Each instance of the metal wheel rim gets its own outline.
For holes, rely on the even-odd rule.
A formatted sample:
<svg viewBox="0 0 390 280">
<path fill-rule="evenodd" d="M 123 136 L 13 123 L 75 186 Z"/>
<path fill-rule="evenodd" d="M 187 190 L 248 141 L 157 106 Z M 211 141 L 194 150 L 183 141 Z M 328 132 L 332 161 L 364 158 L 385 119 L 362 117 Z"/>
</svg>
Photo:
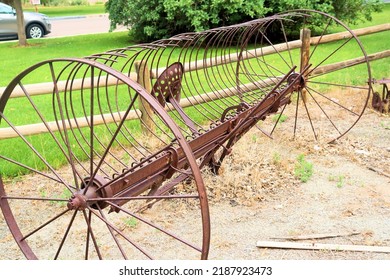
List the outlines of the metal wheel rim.
<svg viewBox="0 0 390 280">
<path fill-rule="evenodd" d="M 201 174 L 191 150 L 177 126 L 157 101 L 151 96 L 140 86 L 125 75 L 114 70 L 103 64 L 86 59 L 54 59 L 56 60 L 45 61 L 31 67 L 23 72 L 14 79 L 9 85 L 2 96 L 0 102 L 0 111 L 3 118 L 5 117 L 3 114 L 7 101 L 13 90 L 22 78 L 32 71 L 46 64 L 50 64 L 60 62 L 78 63 L 106 71 L 117 78 L 117 79 L 133 88 L 149 103 L 165 122 L 175 136 L 185 156 L 188 160 L 188 164 L 195 182 L 198 195 L 202 225 L 202 242 L 200 252 L 200 259 L 206 259 L 208 255 L 210 239 L 210 222 L 207 198 L 205 188 Z M 9 204 L 3 181 L 0 177 L 0 205 L 7 223 L 10 228 L 15 240 L 27 259 L 37 259 L 36 255 L 23 237 Z"/>
</svg>

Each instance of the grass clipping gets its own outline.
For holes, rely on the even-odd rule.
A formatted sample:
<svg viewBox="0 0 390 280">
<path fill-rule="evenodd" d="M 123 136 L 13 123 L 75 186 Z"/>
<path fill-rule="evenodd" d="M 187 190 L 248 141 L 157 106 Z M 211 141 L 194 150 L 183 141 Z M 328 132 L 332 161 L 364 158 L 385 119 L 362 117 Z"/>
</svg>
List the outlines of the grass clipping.
<svg viewBox="0 0 390 280">
<path fill-rule="evenodd" d="M 224 201 L 228 201 L 233 206 L 238 205 L 251 206 L 258 202 L 269 199 L 283 189 L 300 185 L 300 180 L 294 174 L 296 159 L 287 157 L 278 153 L 277 151 L 270 151 L 270 145 L 269 140 L 259 134 L 259 131 L 254 130 L 248 133 L 233 146 L 233 151 L 224 161 L 220 170 L 219 175 L 214 175 L 207 169 L 202 170 L 209 200 L 212 203 Z"/>
</svg>

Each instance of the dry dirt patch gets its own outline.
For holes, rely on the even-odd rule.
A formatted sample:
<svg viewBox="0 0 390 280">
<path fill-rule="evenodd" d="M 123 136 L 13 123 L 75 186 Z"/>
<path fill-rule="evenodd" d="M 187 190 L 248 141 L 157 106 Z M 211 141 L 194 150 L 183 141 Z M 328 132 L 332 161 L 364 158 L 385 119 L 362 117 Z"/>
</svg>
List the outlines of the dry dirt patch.
<svg viewBox="0 0 390 280">
<path fill-rule="evenodd" d="M 216 213 L 215 224 L 222 224 L 219 244 L 228 244 L 225 248 L 214 255 L 212 249 L 212 258 L 273 259 L 390 259 L 390 254 L 350 252 L 259 249 L 255 245 L 258 240 L 273 240 L 273 238 L 299 235 L 358 232 L 358 235 L 313 241 L 323 243 L 390 246 L 389 224 L 390 208 L 390 149 L 390 118 L 368 111 L 353 130 L 335 144 L 322 144 L 298 138 L 294 142 L 287 138 L 283 140 L 262 138 L 258 143 L 253 143 L 253 136 L 260 132 L 254 131 L 238 144 L 234 154 L 224 166 L 246 166 L 243 163 L 245 155 L 259 155 L 262 167 L 256 170 L 258 179 L 251 183 L 269 181 L 268 186 L 263 189 L 261 202 L 252 203 L 250 207 L 241 207 L 249 201 L 239 202 L 240 206 L 232 207 L 230 202 L 228 213 L 232 217 L 231 222 L 221 221 L 224 216 L 219 204 L 213 208 Z M 307 183 L 299 183 L 293 175 L 296 157 L 303 153 L 307 161 L 313 164 L 313 175 Z M 223 177 L 230 176 L 223 173 L 219 180 L 220 185 L 229 180 Z M 274 158 L 279 158 L 278 163 Z"/>
<path fill-rule="evenodd" d="M 386 175 L 390 173 L 390 120 L 388 116 L 382 116 L 368 110 L 356 127 L 341 140 L 334 144 L 324 144 L 297 137 L 293 142 L 289 136 L 279 132 L 273 140 L 263 136 L 259 130 L 253 129 L 234 146 L 233 153 L 225 160 L 220 176 L 205 174 L 205 182 L 208 191 L 212 230 L 209 259 L 390 259 L 390 254 L 331 251 L 327 250 L 317 251 L 262 249 L 255 247 L 258 240 L 274 240 L 273 238 L 306 234 L 339 233 L 359 233 L 352 236 L 318 240 L 314 241 L 323 243 L 390 246 L 390 178 Z M 23 259 L 1 216 L 0 221 L 0 259 Z M 313 166 L 313 174 L 307 183 L 300 182 L 293 173 L 297 158 L 301 153 Z M 183 209 L 183 225 L 190 226 L 192 214 L 190 209 Z"/>
</svg>

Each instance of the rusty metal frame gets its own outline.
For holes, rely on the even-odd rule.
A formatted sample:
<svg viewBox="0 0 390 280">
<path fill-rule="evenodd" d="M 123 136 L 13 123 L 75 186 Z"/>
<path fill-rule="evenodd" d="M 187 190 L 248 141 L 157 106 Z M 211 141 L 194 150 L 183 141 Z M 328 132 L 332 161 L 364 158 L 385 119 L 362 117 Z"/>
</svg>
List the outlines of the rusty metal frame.
<svg viewBox="0 0 390 280">
<path fill-rule="evenodd" d="M 107 218 L 114 213 L 123 213 L 136 218 L 199 253 L 202 260 L 208 257 L 210 245 L 210 219 L 206 190 L 201 173 L 202 168 L 209 168 L 216 174 L 235 143 L 254 126 L 279 112 L 280 116 L 265 134 L 271 137 L 282 115 L 290 103 L 295 109 L 294 136 L 297 132 L 297 121 L 301 111 L 305 112 L 315 139 L 319 138 L 309 106 L 313 107 L 328 119 L 328 125 L 336 130 L 336 137 L 332 136 L 331 141 L 337 140 L 348 132 L 362 116 L 371 92 L 371 76 L 368 58 L 360 41 L 349 28 L 335 18 L 324 13 L 306 10 L 298 10 L 228 27 L 222 27 L 197 33 L 180 34 L 171 38 L 114 50 L 81 58 L 53 59 L 36 64 L 16 76 L 0 98 L 0 121 L 7 124 L 21 143 L 28 147 L 31 155 L 41 161 L 48 171 L 44 172 L 21 160 L 11 158 L 6 154 L 0 154 L 0 160 L 34 173 L 67 188 L 72 195 L 65 200 L 32 196 L 12 195 L 12 190 L 7 190 L 4 182 L 0 177 L 0 205 L 8 225 L 18 245 L 28 259 L 35 259 L 39 257 L 29 245 L 27 239 L 58 218 L 73 213 L 62 241 L 55 254 L 55 260 L 59 257 L 76 216 L 81 216 L 87 227 L 87 243 L 92 242 L 98 258 L 103 258 L 96 241 L 91 221 L 92 215 L 105 223 L 123 258 L 127 259 L 127 254 L 114 234 L 118 235 L 149 259 L 154 257 L 120 230 Z M 170 199 L 193 199 L 198 205 L 202 231 L 199 246 L 145 219 L 126 208 L 133 200 L 145 200 L 145 206 L 140 211 L 151 207 L 157 202 Z M 22 130 L 7 114 L 7 105 L 14 91 L 22 91 L 59 153 L 70 169 L 73 179 L 69 181 L 62 177 Z M 22 231 L 9 202 L 18 201 L 67 201 L 64 210 L 27 234 Z M 345 69 L 337 64 L 323 64 L 338 50 L 345 48 L 351 41 L 363 54 L 348 66 L 363 65 L 367 68 L 365 86 L 322 80 L 322 76 Z M 327 26 L 314 44 L 309 38 L 300 38 L 306 51 L 301 51 L 300 63 L 293 62 L 293 44 L 287 41 L 286 25 L 295 21 L 304 24 L 317 15 L 327 18 Z M 53 121 L 49 120 L 23 81 L 30 73 L 48 69 L 52 86 L 51 97 Z M 349 35 L 335 50 L 316 61 L 313 57 L 331 22 L 342 26 Z M 311 82 L 315 85 L 344 88 L 358 92 L 360 107 L 355 110 L 312 86 Z M 334 106 L 346 115 L 351 115 L 348 126 L 340 128 L 332 118 L 326 106 Z M 184 194 L 176 194 L 177 185 L 192 181 L 195 188 Z M 129 124 L 132 115 L 139 119 L 143 133 L 134 132 Z M 272 32 L 277 27 L 282 34 L 282 43 L 272 44 Z M 190 106 L 205 122 L 200 122 L 186 110 Z M 116 149 L 131 159 L 130 163 L 118 155 Z M 102 131 L 95 129 L 98 118 Z M 81 99 L 81 105 L 75 103 L 76 96 Z M 145 142 L 150 142 L 156 141 L 156 146 Z M 88 249 L 84 258 L 89 259 Z M 134 80 L 134 69 L 138 71 Z"/>
</svg>

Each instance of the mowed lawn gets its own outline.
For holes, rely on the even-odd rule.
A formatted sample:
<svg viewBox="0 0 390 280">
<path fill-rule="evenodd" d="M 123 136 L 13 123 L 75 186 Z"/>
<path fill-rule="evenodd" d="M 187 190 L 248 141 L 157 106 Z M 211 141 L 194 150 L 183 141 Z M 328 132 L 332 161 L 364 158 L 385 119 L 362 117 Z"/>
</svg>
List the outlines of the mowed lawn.
<svg viewBox="0 0 390 280">
<path fill-rule="evenodd" d="M 39 5 L 35 7 L 27 3 L 23 10 L 26 11 L 35 12 L 36 10 L 40 13 L 46 14 L 47 16 L 52 17 L 73 16 L 86 15 L 97 14 L 101 14 L 105 13 L 105 8 L 104 4 L 85 5 L 81 5 L 67 6 L 66 7 L 60 6 L 47 6 Z"/>
<path fill-rule="evenodd" d="M 1 63 L 0 72 L 0 87 L 5 86 L 19 73 L 23 70 L 41 61 L 54 58 L 75 57 L 81 57 L 113 49 L 125 47 L 133 43 L 127 32 L 116 32 L 114 33 L 108 33 L 60 38 L 47 38 L 28 41 L 30 45 L 26 47 L 18 47 L 16 42 L 0 42 L 0 59 Z M 360 37 L 368 54 L 389 49 L 390 49 L 390 41 L 384 38 L 389 38 L 390 32 L 388 31 L 368 36 Z M 374 13 L 372 21 L 359 23 L 350 27 L 354 29 L 380 24 L 389 23 L 390 13 L 390 4 L 387 4 L 381 13 Z M 70 7 L 63 8 L 53 7 L 49 8 L 53 10 L 61 10 L 73 12 L 78 8 Z M 378 73 L 379 77 L 390 73 Z"/>
<path fill-rule="evenodd" d="M 51 39 L 47 38 L 36 40 L 29 40 L 29 46 L 25 47 L 20 47 L 14 42 L 9 42 L 0 44 L 0 57 L 1 61 L 0 74 L 0 87 L 6 86 L 19 73 L 25 69 L 39 62 L 50 59 L 73 57 L 78 58 L 118 48 L 122 48 L 133 44 L 126 31 L 125 32 L 109 33 Z M 368 54 L 370 54 L 390 49 L 390 41 L 385 38 L 389 38 L 390 31 L 379 33 L 361 37 L 361 41 Z M 385 77 L 390 77 L 390 68 L 385 66 L 390 62 L 389 58 L 371 63 L 372 69 L 372 77 L 378 79 Z M 388 23 L 387 17 L 390 13 L 390 5 L 387 5 L 382 13 L 375 14 L 373 21 L 353 26 L 352 28 L 360 28 L 367 26 Z M 44 151 L 52 151 L 56 151 L 56 147 L 48 147 L 44 135 L 36 136 L 36 140 L 41 143 Z M 337 53 L 333 59 L 336 61 L 342 61 L 347 59 L 348 54 L 344 51 Z M 0 166 L 0 172 L 5 176 L 9 175 L 13 176 L 18 174 L 18 170 L 11 169 L 7 171 Z M 0 144 L 0 155 L 3 155 L 2 149 L 8 149 L 12 144 L 12 138 Z M 36 83 L 45 82 L 42 76 L 33 76 L 30 83 Z M 322 45 L 326 53 L 333 48 L 332 43 Z M 24 153 L 22 148 L 17 150 L 15 145 L 15 153 L 23 157 Z M 61 166 L 64 162 L 59 162 L 52 165 L 56 167 Z M 56 161 L 56 154 L 53 152 L 52 159 Z M 21 118 L 26 117 L 28 118 L 27 114 L 21 114 Z M 18 102 L 22 99 L 16 99 L 12 102 Z M 23 111 L 23 107 L 14 112 Z M 34 164 L 26 162 L 27 165 L 33 166 Z M 45 102 L 45 97 L 42 97 L 42 102 Z M 352 75 L 358 77 L 359 73 Z M 4 121 L 0 127 L 5 126 Z M 10 158 L 18 158 L 11 155 Z M 43 167 L 35 166 L 39 169 Z"/>
</svg>

